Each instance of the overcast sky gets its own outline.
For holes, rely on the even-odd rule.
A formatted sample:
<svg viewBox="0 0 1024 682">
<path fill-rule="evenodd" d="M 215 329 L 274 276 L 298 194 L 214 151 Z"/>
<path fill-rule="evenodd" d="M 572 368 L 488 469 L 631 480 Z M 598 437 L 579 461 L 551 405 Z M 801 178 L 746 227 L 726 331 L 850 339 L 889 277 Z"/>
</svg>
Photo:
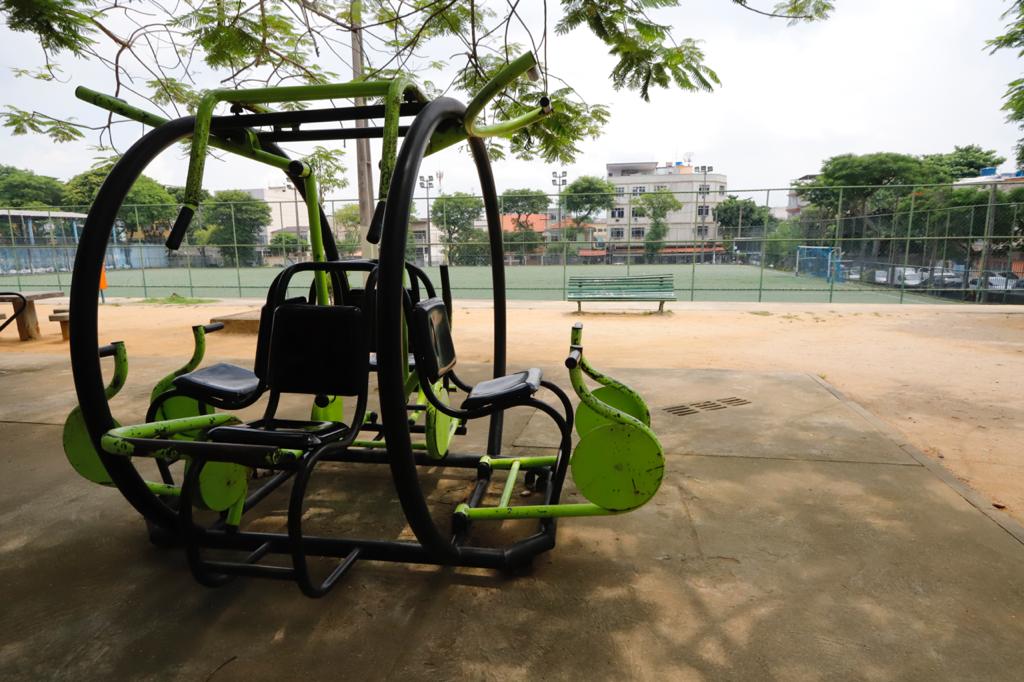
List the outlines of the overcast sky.
<svg viewBox="0 0 1024 682">
<path fill-rule="evenodd" d="M 1000 15 L 1010 3 L 997 0 L 838 0 L 836 13 L 827 22 L 793 27 L 749 13 L 727 0 L 684 0 L 681 7 L 656 15 L 675 27 L 676 36 L 702 39 L 708 65 L 716 70 L 723 84 L 711 94 L 655 90 L 647 104 L 633 93 L 613 91 L 607 77 L 613 63 L 605 48 L 584 29 L 566 37 L 552 36 L 548 52 L 550 69 L 574 85 L 586 100 L 609 104 L 613 116 L 600 139 L 583 142 L 578 161 L 567 169 L 571 178 L 586 174 L 602 175 L 607 162 L 683 160 L 690 153 L 695 164 L 710 164 L 727 175 L 731 190 L 784 186 L 799 176 L 819 170 L 821 161 L 835 154 L 889 151 L 916 154 L 949 151 L 955 145 L 978 144 L 1011 158 L 1018 132 L 1000 109 L 1007 83 L 1019 75 L 1020 65 L 1012 52 L 989 55 L 983 42 L 1003 30 Z M 42 84 L 12 77 L 9 68 L 39 66 L 40 52 L 32 40 L 2 28 L 0 85 L 4 102 L 93 123 L 102 122 L 102 114 L 73 98 L 77 83 L 109 92 L 112 80 L 103 68 L 64 58 L 67 84 Z M 57 145 L 40 136 L 11 136 L 5 128 L 0 134 L 1 162 L 65 179 L 89 167 L 96 152 L 88 147 L 97 141 Z M 208 190 L 280 184 L 277 172 L 249 161 L 210 162 L 205 180 Z M 494 165 L 499 190 L 512 187 L 550 188 L 551 165 L 507 159 Z M 449 151 L 426 161 L 424 172 L 443 171 L 445 191 L 477 191 L 472 163 L 464 153 Z M 147 172 L 164 183 L 182 183 L 185 165 L 178 153 L 168 153 Z M 126 145 L 143 130 L 134 123 L 119 127 L 118 141 Z M 770 7 L 774 0 L 751 0 L 752 5 Z M 355 196 L 352 186 L 338 196 Z"/>
</svg>

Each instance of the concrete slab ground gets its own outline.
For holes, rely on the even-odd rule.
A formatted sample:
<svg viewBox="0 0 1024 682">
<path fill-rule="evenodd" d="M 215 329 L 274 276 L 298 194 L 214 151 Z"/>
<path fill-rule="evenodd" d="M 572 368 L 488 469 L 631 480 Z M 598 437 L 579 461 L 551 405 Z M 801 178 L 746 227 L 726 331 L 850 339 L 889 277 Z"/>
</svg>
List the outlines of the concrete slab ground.
<svg viewBox="0 0 1024 682">
<path fill-rule="evenodd" d="M 140 520 L 117 493 L 79 480 L 60 455 L 60 420 L 74 402 L 65 359 L 50 355 L 0 355 L 0 472 L 5 483 L 0 509 L 0 678 L 205 680 L 322 679 L 638 679 L 642 680 L 851 679 L 1019 679 L 1024 659 L 1024 550 L 1011 519 L 971 505 L 970 492 L 939 476 L 876 419 L 816 378 L 794 373 L 622 369 L 613 373 L 645 394 L 667 451 L 667 476 L 655 501 L 630 515 L 561 521 L 558 546 L 523 576 L 503 576 L 486 571 L 362 563 L 324 600 L 308 600 L 290 583 L 239 581 L 213 591 L 194 584 L 180 553 L 149 545 Z M 406 534 L 388 477 L 381 468 L 332 465 L 317 482 L 315 515 L 320 527 L 398 537 Z M 115 401 L 116 415 L 127 421 L 141 416 L 150 385 L 176 364 L 168 358 L 133 358 L 128 387 Z M 516 452 L 547 446 L 543 421 L 522 410 L 509 416 L 505 442 Z M 465 476 L 432 471 L 423 478 L 439 519 L 465 490 Z M 283 522 L 282 497 L 269 497 L 259 524 L 273 529 Z M 512 524 L 477 532 L 492 538 L 521 532 Z M 483 429 L 477 428 L 460 447 L 478 447 Z M 546 375 L 565 385 L 564 369 L 550 368 Z M 694 410 L 680 416 L 663 410 L 682 406 Z"/>
</svg>

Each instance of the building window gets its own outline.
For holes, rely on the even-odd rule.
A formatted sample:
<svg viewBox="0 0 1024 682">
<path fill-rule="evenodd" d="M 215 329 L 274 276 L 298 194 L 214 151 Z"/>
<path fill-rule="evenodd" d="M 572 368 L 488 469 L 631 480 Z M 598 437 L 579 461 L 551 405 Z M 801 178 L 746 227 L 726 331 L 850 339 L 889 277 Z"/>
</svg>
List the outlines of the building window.
<svg viewBox="0 0 1024 682">
<path fill-rule="evenodd" d="M 722 184 L 720 185 L 719 186 L 718 191 L 720 195 L 725 195 L 726 191 L 726 185 Z"/>
<path fill-rule="evenodd" d="M 623 196 L 625 191 L 625 186 L 621 185 L 619 185 L 615 187 L 615 192 L 617 196 Z"/>
<path fill-rule="evenodd" d="M 632 195 L 637 196 L 646 193 L 647 189 L 646 185 L 636 185 L 631 187 Z"/>
<path fill-rule="evenodd" d="M 708 226 L 704 225 L 696 227 L 696 232 L 697 236 L 701 238 L 707 238 L 709 231 Z"/>
<path fill-rule="evenodd" d="M 710 207 L 707 205 L 699 205 L 697 208 L 697 216 L 710 216 Z"/>
<path fill-rule="evenodd" d="M 622 239 L 624 236 L 624 228 L 618 227 L 614 227 L 610 229 L 610 235 L 611 239 Z"/>
<path fill-rule="evenodd" d="M 639 218 L 644 217 L 643 209 L 640 207 L 631 207 L 631 216 L 634 218 Z"/>
<path fill-rule="evenodd" d="M 610 211 L 610 218 L 618 218 L 620 219 L 625 217 L 625 211 L 624 207 L 613 207 Z"/>
<path fill-rule="evenodd" d="M 645 228 L 641 227 L 631 227 L 631 237 L 634 239 L 643 239 L 645 231 Z"/>
<path fill-rule="evenodd" d="M 710 190 L 710 186 L 707 184 L 703 184 L 699 185 L 699 193 L 703 194 L 707 194 Z"/>
<path fill-rule="evenodd" d="M 668 190 L 668 186 L 663 184 L 659 184 L 654 186 L 654 191 L 658 192 L 659 191 L 663 191 Z"/>
</svg>

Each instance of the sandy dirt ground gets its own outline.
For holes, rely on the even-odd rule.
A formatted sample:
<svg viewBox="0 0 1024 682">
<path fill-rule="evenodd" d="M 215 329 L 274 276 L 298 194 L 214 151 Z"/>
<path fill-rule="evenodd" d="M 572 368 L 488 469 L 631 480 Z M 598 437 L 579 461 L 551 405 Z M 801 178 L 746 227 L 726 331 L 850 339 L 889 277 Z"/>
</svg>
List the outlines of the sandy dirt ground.
<svg viewBox="0 0 1024 682">
<path fill-rule="evenodd" d="M 699 368 L 805 372 L 822 377 L 901 432 L 908 441 L 942 463 L 997 506 L 1024 523 L 1024 440 L 1021 425 L 1024 414 L 1024 309 L 1011 307 L 778 304 L 674 304 L 666 315 L 646 314 L 641 303 L 629 309 L 596 303 L 581 315 L 564 302 L 513 302 L 509 309 L 509 368 L 556 364 L 567 353 L 570 327 L 578 320 L 585 324 L 584 344 L 589 357 L 598 367 Z M 255 308 L 257 301 L 190 306 L 158 306 L 130 303 L 101 306 L 100 341 L 125 340 L 131 356 L 168 357 L 168 371 L 191 353 L 190 325 L 205 323 L 214 317 Z M 461 360 L 486 363 L 491 357 L 492 310 L 485 302 L 457 301 L 453 324 Z M 0 334 L 0 352 L 67 353 L 56 323 L 46 322 L 51 305 L 38 305 L 44 339 L 19 343 L 13 325 Z M 207 359 L 252 356 L 256 340 L 252 335 L 218 334 L 210 339 Z"/>
</svg>

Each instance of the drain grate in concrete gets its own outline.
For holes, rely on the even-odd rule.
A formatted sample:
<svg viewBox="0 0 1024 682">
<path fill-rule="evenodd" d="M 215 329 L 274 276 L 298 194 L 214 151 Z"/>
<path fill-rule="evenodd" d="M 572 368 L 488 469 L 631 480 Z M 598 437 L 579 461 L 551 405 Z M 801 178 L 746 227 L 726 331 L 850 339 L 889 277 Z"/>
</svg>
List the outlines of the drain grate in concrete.
<svg viewBox="0 0 1024 682">
<path fill-rule="evenodd" d="M 678 416 L 686 416 L 696 414 L 702 411 L 715 411 L 725 409 L 731 406 L 740 406 L 752 404 L 750 400 L 734 396 L 722 399 L 702 401 L 679 405 L 663 408 L 665 412 Z"/>
</svg>

